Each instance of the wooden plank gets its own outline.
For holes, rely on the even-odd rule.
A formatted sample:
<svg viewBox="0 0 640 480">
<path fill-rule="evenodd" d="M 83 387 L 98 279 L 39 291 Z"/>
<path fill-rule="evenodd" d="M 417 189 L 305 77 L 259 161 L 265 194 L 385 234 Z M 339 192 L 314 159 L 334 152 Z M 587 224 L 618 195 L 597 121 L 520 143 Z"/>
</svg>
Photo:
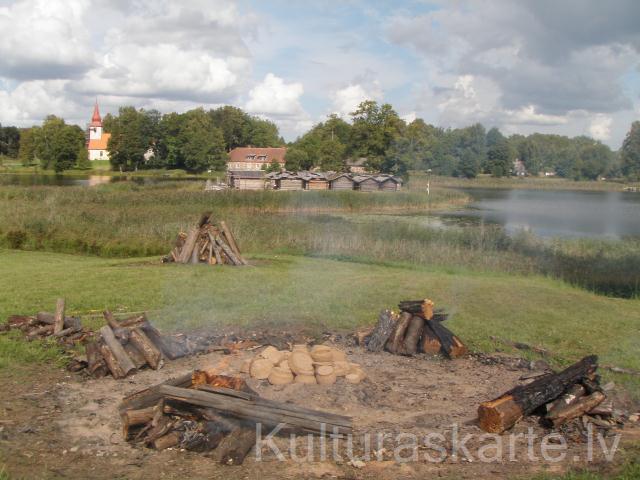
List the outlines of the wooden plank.
<svg viewBox="0 0 640 480">
<path fill-rule="evenodd" d="M 60 332 L 64 329 L 64 325 L 65 301 L 63 298 L 58 298 L 56 304 L 56 309 L 54 319 L 54 326 L 53 333 L 55 334 Z"/>
</svg>

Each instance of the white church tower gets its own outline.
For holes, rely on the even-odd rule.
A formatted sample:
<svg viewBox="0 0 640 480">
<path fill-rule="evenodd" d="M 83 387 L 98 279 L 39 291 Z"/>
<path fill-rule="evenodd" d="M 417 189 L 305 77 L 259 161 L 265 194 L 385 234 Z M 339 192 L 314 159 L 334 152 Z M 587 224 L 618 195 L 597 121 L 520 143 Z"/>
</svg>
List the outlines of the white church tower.
<svg viewBox="0 0 640 480">
<path fill-rule="evenodd" d="M 88 127 L 88 142 L 87 147 L 89 156 L 89 160 L 109 160 L 109 155 L 107 149 L 107 144 L 111 134 L 103 132 L 103 125 L 99 110 L 97 99 L 96 101 L 91 121 Z"/>
</svg>

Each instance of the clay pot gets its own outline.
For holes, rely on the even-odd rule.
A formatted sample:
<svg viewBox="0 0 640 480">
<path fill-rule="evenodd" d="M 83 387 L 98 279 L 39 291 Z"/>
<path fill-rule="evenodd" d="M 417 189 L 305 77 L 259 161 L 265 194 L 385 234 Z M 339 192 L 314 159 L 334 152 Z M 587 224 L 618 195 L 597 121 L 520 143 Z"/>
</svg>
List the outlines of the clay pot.
<svg viewBox="0 0 640 480">
<path fill-rule="evenodd" d="M 311 384 L 317 384 L 316 377 L 313 375 L 297 375 L 296 377 L 295 375 L 294 383 Z"/>
<path fill-rule="evenodd" d="M 351 372 L 350 371 L 350 366 L 348 362 L 344 361 L 334 361 L 333 363 L 334 371 L 337 377 L 348 375 L 347 374 Z"/>
<path fill-rule="evenodd" d="M 311 355 L 314 361 L 319 362 L 329 362 L 333 361 L 333 354 L 331 348 L 323 345 L 315 345 L 311 350 Z"/>
<path fill-rule="evenodd" d="M 330 351 L 332 351 L 332 360 L 335 362 L 347 362 L 347 357 L 346 353 L 336 348 L 334 348 Z"/>
<path fill-rule="evenodd" d="M 313 375 L 314 371 L 313 366 L 313 361 L 311 357 L 308 353 L 298 350 L 294 350 L 288 359 L 288 363 L 290 368 L 292 372 L 298 375 Z"/>
<path fill-rule="evenodd" d="M 292 351 L 302 351 L 306 353 L 308 353 L 308 348 L 306 344 L 297 344 L 293 345 Z"/>
<path fill-rule="evenodd" d="M 294 379 L 292 372 L 279 367 L 274 367 L 268 377 L 268 381 L 273 385 L 283 385 L 291 383 Z"/>
<path fill-rule="evenodd" d="M 259 379 L 267 379 L 269 376 L 274 366 L 270 360 L 262 358 L 256 358 L 252 363 L 250 369 L 250 374 L 252 378 Z"/>
<path fill-rule="evenodd" d="M 287 358 L 283 358 L 276 366 L 284 370 L 291 372 L 291 367 L 290 369 L 289 363 Z"/>
<path fill-rule="evenodd" d="M 316 367 L 316 379 L 318 384 L 323 385 L 330 385 L 336 383 L 336 375 L 333 367 L 324 365 Z"/>
<path fill-rule="evenodd" d="M 278 350 L 272 346 L 267 346 L 259 355 L 259 357 L 271 360 L 274 365 L 279 363 L 284 357 L 284 353 Z"/>
<path fill-rule="evenodd" d="M 361 376 L 357 373 L 350 373 L 345 376 L 345 380 L 349 383 L 353 384 L 357 384 L 361 382 L 362 380 Z"/>
</svg>

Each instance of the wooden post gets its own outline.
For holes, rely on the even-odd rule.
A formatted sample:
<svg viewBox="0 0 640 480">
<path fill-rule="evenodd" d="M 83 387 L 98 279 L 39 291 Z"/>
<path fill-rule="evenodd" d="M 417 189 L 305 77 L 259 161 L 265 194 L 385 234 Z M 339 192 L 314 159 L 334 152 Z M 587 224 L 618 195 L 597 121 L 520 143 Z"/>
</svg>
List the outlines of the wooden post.
<svg viewBox="0 0 640 480">
<path fill-rule="evenodd" d="M 56 334 L 62 331 L 64 328 L 65 301 L 64 298 L 57 299 L 55 315 L 54 320 L 54 326 L 53 333 Z"/>
</svg>

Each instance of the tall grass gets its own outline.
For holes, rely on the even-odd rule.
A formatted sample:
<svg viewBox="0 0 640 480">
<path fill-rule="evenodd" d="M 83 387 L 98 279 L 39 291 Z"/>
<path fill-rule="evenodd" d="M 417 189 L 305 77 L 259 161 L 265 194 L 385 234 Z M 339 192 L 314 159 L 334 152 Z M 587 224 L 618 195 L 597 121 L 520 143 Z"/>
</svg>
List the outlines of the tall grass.
<svg viewBox="0 0 640 480">
<path fill-rule="evenodd" d="M 115 184 L 95 188 L 69 187 L 0 187 L 0 245 L 16 248 L 90 254 L 108 257 L 161 255 L 167 253 L 178 231 L 190 228 L 203 210 L 212 210 L 214 218 L 226 219 L 235 231 L 245 253 L 286 253 L 346 259 L 363 262 L 403 262 L 449 268 L 522 274 L 541 273 L 602 293 L 625 297 L 637 296 L 640 291 L 640 239 L 628 239 L 621 241 L 589 240 L 543 240 L 530 234 L 509 236 L 498 226 L 463 226 L 445 229 L 427 227 L 423 217 L 398 216 L 406 212 L 427 213 L 429 205 L 425 192 L 409 192 L 370 194 L 355 192 L 203 192 L 200 185 L 176 182 L 153 185 Z M 438 189 L 432 191 L 430 204 L 432 209 L 465 203 L 466 197 L 452 190 Z"/>
</svg>

